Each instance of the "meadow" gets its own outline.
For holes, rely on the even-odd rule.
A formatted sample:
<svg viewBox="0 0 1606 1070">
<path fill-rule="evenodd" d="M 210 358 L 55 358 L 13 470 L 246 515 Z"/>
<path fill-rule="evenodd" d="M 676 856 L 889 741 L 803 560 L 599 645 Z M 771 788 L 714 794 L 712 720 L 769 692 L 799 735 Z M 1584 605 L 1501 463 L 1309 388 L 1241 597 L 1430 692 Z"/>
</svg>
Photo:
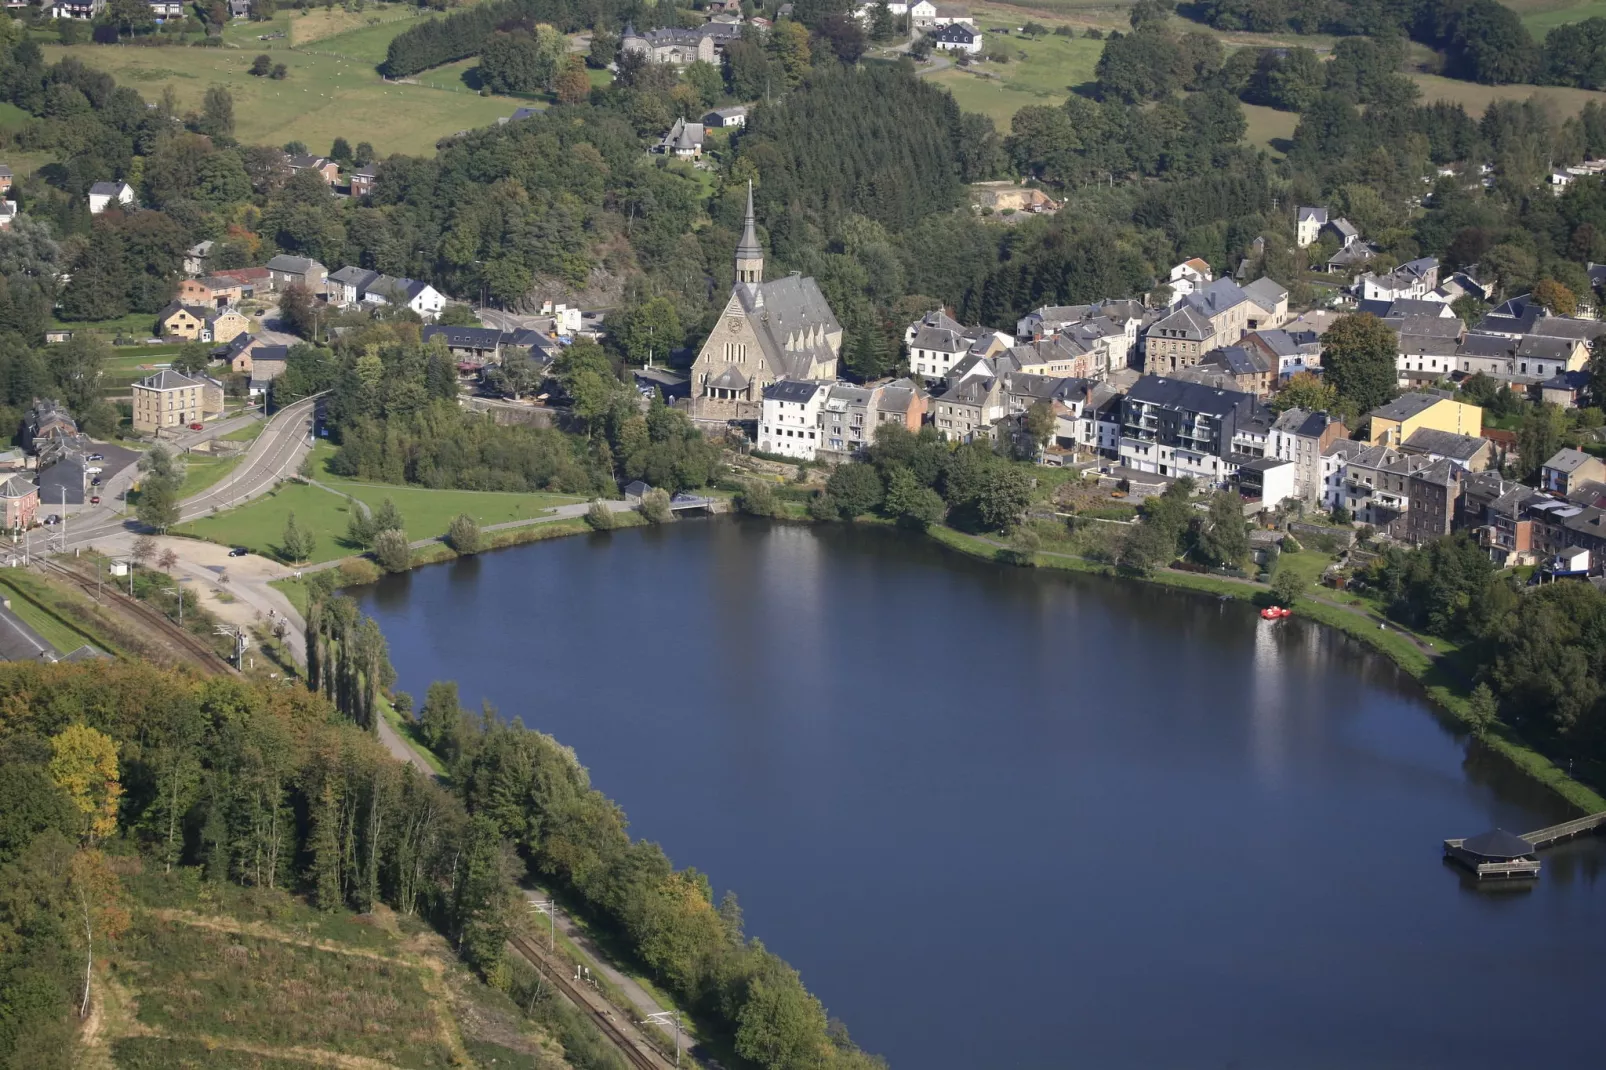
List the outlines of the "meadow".
<svg viewBox="0 0 1606 1070">
<path fill-rule="evenodd" d="M 1606 0 L 1502 0 L 1505 6 L 1517 12 L 1522 18 L 1523 23 L 1535 40 L 1542 42 L 1547 33 L 1554 28 L 1593 18 L 1606 18 Z"/>
<path fill-rule="evenodd" d="M 525 102 L 503 97 L 484 97 L 468 92 L 447 92 L 427 86 L 385 83 L 373 69 L 375 60 L 345 55 L 322 55 L 288 49 L 283 41 L 252 41 L 236 49 L 149 48 L 43 45 L 47 60 L 53 62 L 70 55 L 92 67 L 103 70 L 154 102 L 170 86 L 182 109 L 199 109 L 206 90 L 213 85 L 227 86 L 234 98 L 237 136 L 242 142 L 279 145 L 299 140 L 315 152 L 327 152 L 335 137 L 370 142 L 381 156 L 396 153 L 432 155 L 438 140 L 506 117 Z M 323 48 L 347 48 L 370 56 L 381 33 L 393 36 L 402 27 L 388 25 L 351 31 L 319 42 Z M 250 76 L 247 69 L 259 51 L 288 66 L 288 78 L 282 81 Z"/>
<path fill-rule="evenodd" d="M 313 456 L 317 481 L 334 491 L 295 482 L 283 484 L 275 491 L 244 506 L 195 520 L 174 529 L 174 534 L 189 535 L 229 546 L 244 546 L 257 553 L 277 557 L 289 514 L 294 513 L 298 525 L 314 535 L 314 551 L 308 560 L 316 564 L 360 553 L 362 549 L 346 540 L 351 506 L 342 495 L 350 495 L 375 510 L 389 497 L 403 517 L 409 537 L 414 540 L 443 535 L 456 515 L 467 512 L 484 528 L 492 524 L 540 517 L 554 506 L 581 501 L 576 497 L 541 493 L 507 493 L 432 489 L 360 482 L 329 474 L 326 464 L 334 449 L 321 442 Z"/>
<path fill-rule="evenodd" d="M 1526 100 L 1535 97 L 1551 106 L 1559 116 L 1569 116 L 1577 113 L 1589 102 L 1606 105 L 1606 92 L 1554 86 L 1510 85 L 1494 86 L 1468 82 L 1421 73 L 1409 75 L 1422 90 L 1421 102 L 1444 101 L 1461 104 L 1471 116 L 1478 117 L 1494 100 Z"/>
</svg>

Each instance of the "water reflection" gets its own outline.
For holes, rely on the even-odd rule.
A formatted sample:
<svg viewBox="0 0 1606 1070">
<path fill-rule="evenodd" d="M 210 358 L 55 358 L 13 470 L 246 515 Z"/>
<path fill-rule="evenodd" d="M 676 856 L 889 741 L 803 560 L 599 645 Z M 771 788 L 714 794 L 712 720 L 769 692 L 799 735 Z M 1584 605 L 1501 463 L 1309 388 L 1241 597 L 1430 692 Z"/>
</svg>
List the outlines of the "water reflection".
<svg viewBox="0 0 1606 1070">
<path fill-rule="evenodd" d="M 1592 1065 L 1599 1057 L 1589 1031 L 1533 1029 L 1535 1021 L 1587 1021 L 1606 982 L 1606 901 L 1598 881 L 1606 854 L 1595 840 L 1546 851 L 1544 879 L 1531 887 L 1473 888 L 1440 861 L 1442 839 L 1500 826 L 1524 832 L 1553 822 L 1559 804 L 1435 718 L 1413 681 L 1351 640 L 1299 619 L 1269 625 L 1244 606 L 1105 579 L 994 567 L 888 530 L 713 521 L 544 543 L 387 580 L 359 596 L 384 627 L 404 687 L 420 695 L 432 678 L 457 678 L 470 705 L 484 698 L 576 748 L 598 786 L 626 807 L 633 829 L 741 895 L 749 930 L 790 960 L 854 1035 L 900 1068 L 1049 1067 Z M 1478 1044 L 1449 1043 L 1451 1023 L 1478 1023 Z M 1521 948 L 1517 962 L 1491 970 L 1489 948 Z M 982 917 L 961 939 L 960 913 Z"/>
</svg>

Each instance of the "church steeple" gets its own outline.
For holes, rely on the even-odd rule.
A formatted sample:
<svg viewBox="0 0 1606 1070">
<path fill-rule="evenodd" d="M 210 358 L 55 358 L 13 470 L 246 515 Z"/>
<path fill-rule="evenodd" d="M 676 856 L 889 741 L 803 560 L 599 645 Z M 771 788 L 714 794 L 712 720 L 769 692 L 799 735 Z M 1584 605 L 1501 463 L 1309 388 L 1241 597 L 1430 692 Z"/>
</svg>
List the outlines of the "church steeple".
<svg viewBox="0 0 1606 1070">
<path fill-rule="evenodd" d="M 763 282 L 763 251 L 756 237 L 754 209 L 751 180 L 749 180 L 745 221 L 742 235 L 735 252 L 735 280 L 739 283 L 757 284 Z"/>
</svg>

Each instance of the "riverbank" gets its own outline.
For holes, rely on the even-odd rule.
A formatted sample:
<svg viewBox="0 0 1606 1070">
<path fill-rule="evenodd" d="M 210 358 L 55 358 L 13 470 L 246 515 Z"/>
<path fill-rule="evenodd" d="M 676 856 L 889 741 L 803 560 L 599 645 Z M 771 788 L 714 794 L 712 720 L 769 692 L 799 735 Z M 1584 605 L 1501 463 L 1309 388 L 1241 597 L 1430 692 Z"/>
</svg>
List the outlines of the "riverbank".
<svg viewBox="0 0 1606 1070">
<path fill-rule="evenodd" d="M 1419 682 L 1433 703 L 1469 731 L 1468 704 L 1471 691 L 1467 681 L 1447 666 L 1445 655 L 1435 652 L 1448 645 L 1434 637 L 1419 636 L 1360 607 L 1349 609 L 1301 595 L 1295 606 L 1298 613 L 1352 637 L 1389 659 Z M 945 547 L 967 555 L 1017 567 L 1027 566 L 1093 574 L 1256 603 L 1271 590 L 1260 583 L 1166 569 L 1143 575 L 1123 573 L 1106 564 L 1064 554 L 1016 550 L 948 527 L 928 527 L 927 536 Z M 1571 776 L 1547 757 L 1511 734 L 1502 724 L 1482 736 L 1479 743 L 1511 762 L 1514 766 L 1586 814 L 1606 810 L 1606 796 Z"/>
</svg>

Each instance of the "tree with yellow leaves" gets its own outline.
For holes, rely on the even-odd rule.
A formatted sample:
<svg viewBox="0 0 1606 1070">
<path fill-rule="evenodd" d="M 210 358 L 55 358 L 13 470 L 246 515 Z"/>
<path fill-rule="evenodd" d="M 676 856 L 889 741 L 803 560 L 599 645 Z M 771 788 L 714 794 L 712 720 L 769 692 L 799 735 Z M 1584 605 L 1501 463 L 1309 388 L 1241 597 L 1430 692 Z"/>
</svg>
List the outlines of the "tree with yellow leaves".
<svg viewBox="0 0 1606 1070">
<path fill-rule="evenodd" d="M 107 735 L 85 725 L 75 723 L 51 739 L 54 754 L 47 768 L 53 781 L 65 791 L 75 807 L 85 817 L 85 833 L 88 843 L 112 835 L 116 830 L 119 800 L 123 791 L 120 784 L 116 745 Z"/>
</svg>

